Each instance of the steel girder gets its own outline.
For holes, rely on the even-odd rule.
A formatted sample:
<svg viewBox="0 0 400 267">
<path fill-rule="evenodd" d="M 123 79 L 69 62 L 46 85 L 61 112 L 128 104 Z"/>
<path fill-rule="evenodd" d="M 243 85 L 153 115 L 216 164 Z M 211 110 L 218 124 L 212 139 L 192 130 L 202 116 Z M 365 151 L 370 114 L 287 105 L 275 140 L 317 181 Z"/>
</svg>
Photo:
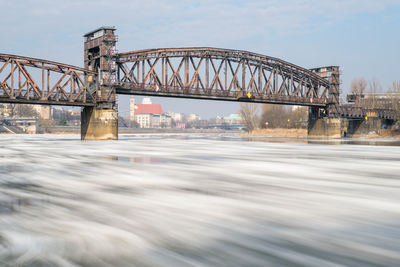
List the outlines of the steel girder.
<svg viewBox="0 0 400 267">
<path fill-rule="evenodd" d="M 363 119 L 368 116 L 373 117 L 377 117 L 381 119 L 396 120 L 398 120 L 396 111 L 392 109 L 384 108 L 368 108 L 358 107 L 354 105 L 350 104 L 340 105 L 341 112 L 339 116 L 344 118 Z"/>
<path fill-rule="evenodd" d="M 115 84 L 118 94 L 133 94 L 178 97 L 212 99 L 219 100 L 254 102 L 324 107 L 334 103 L 329 82 L 311 71 L 279 59 L 245 51 L 213 48 L 173 48 L 141 50 L 117 54 L 118 77 Z"/>
<path fill-rule="evenodd" d="M 6 54 L 0 54 L 0 102 L 5 103 L 16 103 L 39 104 L 57 105 L 82 106 L 94 106 L 96 102 L 96 88 L 89 91 L 86 85 L 85 78 L 89 72 L 87 70 L 73 66 L 41 59 L 32 58 Z"/>
</svg>

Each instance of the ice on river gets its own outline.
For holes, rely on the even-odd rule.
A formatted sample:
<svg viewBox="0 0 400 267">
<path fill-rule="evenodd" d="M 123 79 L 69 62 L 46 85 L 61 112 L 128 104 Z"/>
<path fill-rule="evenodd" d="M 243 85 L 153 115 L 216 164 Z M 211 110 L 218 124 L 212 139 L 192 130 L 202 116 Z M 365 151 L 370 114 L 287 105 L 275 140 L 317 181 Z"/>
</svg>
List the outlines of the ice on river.
<svg viewBox="0 0 400 267">
<path fill-rule="evenodd" d="M 400 146 L 379 146 L 294 142 L 264 142 L 260 139 L 249 141 L 236 136 L 216 135 L 124 135 L 117 141 L 81 142 L 76 135 L 49 135 L 30 136 L 1 135 L 0 140 L 0 266 L 262 266 L 400 266 Z"/>
</svg>

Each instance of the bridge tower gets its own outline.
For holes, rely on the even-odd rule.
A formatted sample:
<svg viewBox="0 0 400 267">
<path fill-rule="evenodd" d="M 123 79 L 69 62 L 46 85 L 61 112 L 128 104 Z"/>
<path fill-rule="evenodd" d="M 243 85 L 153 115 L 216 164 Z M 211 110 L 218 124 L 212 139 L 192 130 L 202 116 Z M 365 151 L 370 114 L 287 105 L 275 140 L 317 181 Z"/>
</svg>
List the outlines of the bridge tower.
<svg viewBox="0 0 400 267">
<path fill-rule="evenodd" d="M 336 138 L 342 136 L 343 124 L 342 120 L 340 118 L 340 75 L 339 66 L 326 66 L 328 67 L 323 67 L 311 69 L 311 71 L 315 73 L 321 77 L 329 81 L 330 85 L 329 92 L 329 104 L 326 108 L 312 107 L 309 108 L 308 131 L 308 136 L 331 137 Z"/>
<path fill-rule="evenodd" d="M 116 96 L 115 89 L 113 85 L 116 81 L 116 58 L 117 54 L 116 47 L 117 38 L 114 27 L 101 27 L 84 35 L 84 64 L 85 68 L 96 73 L 93 75 L 88 75 L 85 81 L 90 91 L 96 98 L 96 107 L 84 107 L 81 118 L 81 140 L 105 140 L 109 139 L 113 140 L 118 138 L 118 113 L 116 103 Z"/>
<path fill-rule="evenodd" d="M 315 73 L 321 77 L 329 81 L 330 85 L 329 92 L 330 105 L 327 106 L 329 107 L 322 112 L 323 116 L 333 117 L 337 117 L 339 113 L 340 97 L 340 75 L 339 66 L 330 66 L 326 67 L 323 67 L 311 69 L 311 71 Z M 317 112 L 314 108 L 314 110 L 315 116 Z M 317 116 L 320 117 L 320 115 Z"/>
</svg>

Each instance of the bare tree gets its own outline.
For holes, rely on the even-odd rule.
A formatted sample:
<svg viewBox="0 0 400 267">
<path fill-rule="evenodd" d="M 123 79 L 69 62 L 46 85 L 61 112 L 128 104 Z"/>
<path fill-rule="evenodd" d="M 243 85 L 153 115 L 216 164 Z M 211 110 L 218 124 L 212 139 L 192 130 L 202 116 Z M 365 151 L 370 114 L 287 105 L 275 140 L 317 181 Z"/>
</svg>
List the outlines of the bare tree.
<svg viewBox="0 0 400 267">
<path fill-rule="evenodd" d="M 292 109 L 291 110 L 289 114 L 289 122 L 288 124 L 289 128 L 307 128 L 308 114 L 308 109 L 310 108 L 302 106 L 304 107 L 299 107 Z"/>
<path fill-rule="evenodd" d="M 16 116 L 16 112 L 17 106 L 16 104 L 8 104 L 9 106 L 8 105 L 9 111 L 9 116 L 12 117 Z"/>
<path fill-rule="evenodd" d="M 351 93 L 355 95 L 359 96 L 363 94 L 367 86 L 367 81 L 362 77 L 358 78 L 356 78 L 352 80 L 350 87 Z"/>
<path fill-rule="evenodd" d="M 397 117 L 400 118 L 400 81 L 393 81 L 392 85 L 389 88 L 388 94 L 389 92 L 390 94 L 391 104 L 391 108 L 397 113 Z"/>
<path fill-rule="evenodd" d="M 382 92 L 382 88 L 380 84 L 377 80 L 378 79 L 373 78 L 369 84 L 369 90 L 368 90 L 371 95 L 370 99 L 366 104 L 371 108 L 378 108 L 378 103 L 377 98 L 378 100 L 377 94 Z"/>
<path fill-rule="evenodd" d="M 367 86 L 367 82 L 365 78 L 361 77 L 360 78 L 356 78 L 352 80 L 350 87 L 350 90 L 353 95 L 354 95 L 355 99 L 355 104 L 358 106 L 360 106 L 362 101 L 361 101 L 363 97 L 364 92 Z"/>
<path fill-rule="evenodd" d="M 248 131 L 251 131 L 258 127 L 259 121 L 259 109 L 257 105 L 256 104 L 246 103 L 241 103 L 239 112 L 244 124 Z"/>
<path fill-rule="evenodd" d="M 288 127 L 289 117 L 290 116 L 288 107 L 283 105 L 270 104 L 266 104 L 264 105 L 263 106 L 262 113 L 260 122 L 260 126 L 263 128 L 284 128 Z"/>
<path fill-rule="evenodd" d="M 297 107 L 295 108 L 287 106 L 282 105 L 270 104 L 263 105 L 261 118 L 260 123 L 260 128 L 302 128 L 306 127 L 306 122 L 308 119 L 308 107 Z"/>
<path fill-rule="evenodd" d="M 38 117 L 38 113 L 36 111 L 33 107 L 32 105 L 22 104 L 20 104 L 15 106 L 15 115 L 19 117 Z"/>
</svg>

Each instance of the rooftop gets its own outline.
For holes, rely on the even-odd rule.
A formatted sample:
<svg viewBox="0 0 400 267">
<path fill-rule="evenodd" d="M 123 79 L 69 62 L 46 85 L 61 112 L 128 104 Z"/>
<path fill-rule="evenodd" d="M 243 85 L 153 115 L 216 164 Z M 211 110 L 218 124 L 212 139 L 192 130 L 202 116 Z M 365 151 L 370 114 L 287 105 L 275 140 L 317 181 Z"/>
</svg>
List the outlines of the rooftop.
<svg viewBox="0 0 400 267">
<path fill-rule="evenodd" d="M 230 114 L 229 116 L 225 117 L 224 118 L 224 119 L 231 120 L 242 120 L 241 116 L 238 114 Z"/>
<path fill-rule="evenodd" d="M 84 37 L 87 37 L 95 33 L 96 32 L 103 30 L 111 30 L 115 31 L 117 29 L 113 26 L 103 26 L 95 30 L 89 32 L 84 35 Z"/>
<path fill-rule="evenodd" d="M 162 108 L 160 104 L 137 104 L 135 108 L 135 115 L 140 114 L 162 114 L 163 112 Z"/>
</svg>

